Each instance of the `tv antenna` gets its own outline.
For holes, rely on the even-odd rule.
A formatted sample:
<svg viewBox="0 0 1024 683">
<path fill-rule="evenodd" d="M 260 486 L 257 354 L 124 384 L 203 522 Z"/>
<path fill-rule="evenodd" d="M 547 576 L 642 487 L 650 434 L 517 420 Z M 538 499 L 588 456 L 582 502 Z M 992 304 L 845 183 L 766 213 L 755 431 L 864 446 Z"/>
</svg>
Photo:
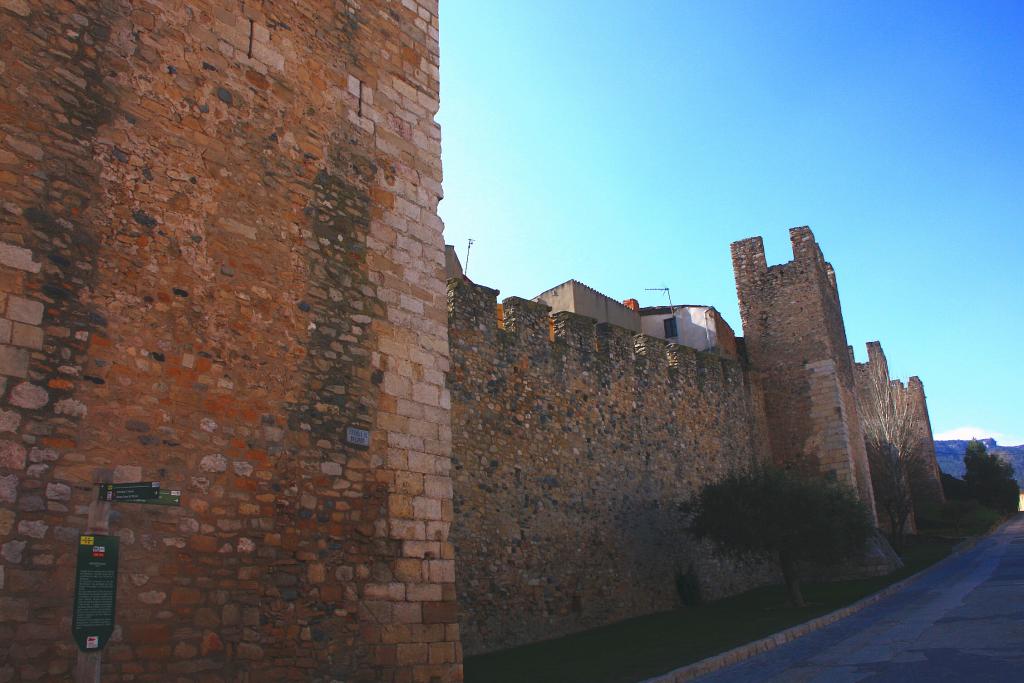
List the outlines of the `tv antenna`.
<svg viewBox="0 0 1024 683">
<path fill-rule="evenodd" d="M 475 241 L 471 237 L 467 240 L 466 263 L 463 271 L 468 277 L 468 269 L 470 253 L 471 248 Z"/>
<path fill-rule="evenodd" d="M 645 288 L 645 291 L 655 291 L 664 292 L 668 298 L 670 310 L 673 309 L 672 301 L 671 299 L 670 288 L 666 287 L 661 288 Z"/>
</svg>

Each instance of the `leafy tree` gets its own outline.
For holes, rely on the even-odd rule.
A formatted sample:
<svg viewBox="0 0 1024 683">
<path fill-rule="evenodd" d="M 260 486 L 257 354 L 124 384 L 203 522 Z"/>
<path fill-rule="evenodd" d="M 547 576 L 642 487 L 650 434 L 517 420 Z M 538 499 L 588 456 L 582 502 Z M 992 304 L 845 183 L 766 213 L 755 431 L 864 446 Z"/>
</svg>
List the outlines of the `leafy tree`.
<svg viewBox="0 0 1024 683">
<path fill-rule="evenodd" d="M 993 453 L 988 453 L 986 445 L 979 440 L 972 440 L 967 445 L 964 460 L 966 470 L 964 478 L 971 497 L 1002 514 L 1011 514 L 1019 509 L 1019 488 L 1014 478 L 1013 465 Z"/>
<path fill-rule="evenodd" d="M 941 480 L 944 496 L 947 500 L 966 500 L 971 498 L 969 489 L 965 481 L 944 472 L 941 475 Z"/>
<path fill-rule="evenodd" d="M 862 550 L 872 529 L 867 509 L 852 490 L 822 479 L 807 479 L 777 468 L 761 468 L 748 472 L 737 472 L 703 488 L 694 504 L 694 516 L 691 529 L 699 538 L 708 538 L 727 551 L 760 555 L 776 560 L 783 575 L 792 603 L 797 606 L 804 606 L 799 580 L 798 563 L 809 562 L 832 564 Z"/>
</svg>

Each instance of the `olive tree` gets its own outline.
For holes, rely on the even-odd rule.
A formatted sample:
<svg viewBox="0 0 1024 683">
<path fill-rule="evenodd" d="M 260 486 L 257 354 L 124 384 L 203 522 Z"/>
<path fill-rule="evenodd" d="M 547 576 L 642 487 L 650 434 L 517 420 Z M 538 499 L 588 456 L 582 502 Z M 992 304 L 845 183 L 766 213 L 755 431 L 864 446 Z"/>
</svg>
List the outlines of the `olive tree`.
<svg viewBox="0 0 1024 683">
<path fill-rule="evenodd" d="M 759 555 L 777 562 L 783 576 L 792 603 L 796 606 L 805 606 L 800 586 L 799 565 L 806 562 L 833 564 L 863 550 L 873 529 L 867 508 L 848 487 L 819 478 L 807 478 L 776 468 L 766 467 L 732 474 L 703 488 L 694 502 L 691 530 L 697 537 L 709 539 L 725 551 Z"/>
</svg>

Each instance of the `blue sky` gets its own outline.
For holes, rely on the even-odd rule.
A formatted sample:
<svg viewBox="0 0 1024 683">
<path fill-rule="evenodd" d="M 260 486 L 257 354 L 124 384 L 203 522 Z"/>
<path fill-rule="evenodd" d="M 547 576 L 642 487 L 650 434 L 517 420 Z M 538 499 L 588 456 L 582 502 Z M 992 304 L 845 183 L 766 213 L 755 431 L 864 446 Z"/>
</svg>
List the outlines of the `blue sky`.
<svg viewBox="0 0 1024 683">
<path fill-rule="evenodd" d="M 865 341 L 881 340 L 894 375 L 923 377 L 935 432 L 997 437 L 1002 443 L 1024 443 L 1024 373 L 1022 369 L 1024 224 L 1024 2 L 717 2 L 565 0 L 441 0 L 441 101 L 446 237 L 465 261 L 467 238 L 474 238 L 467 274 L 507 296 L 530 297 L 573 277 L 617 299 L 636 297 L 644 306 L 665 303 L 664 296 L 644 288 L 670 287 L 674 303 L 714 304 L 739 333 L 740 326 L 729 251 L 731 241 L 763 234 L 770 264 L 790 260 L 788 227 L 810 225 L 837 273 L 849 340 L 863 361 Z"/>
</svg>

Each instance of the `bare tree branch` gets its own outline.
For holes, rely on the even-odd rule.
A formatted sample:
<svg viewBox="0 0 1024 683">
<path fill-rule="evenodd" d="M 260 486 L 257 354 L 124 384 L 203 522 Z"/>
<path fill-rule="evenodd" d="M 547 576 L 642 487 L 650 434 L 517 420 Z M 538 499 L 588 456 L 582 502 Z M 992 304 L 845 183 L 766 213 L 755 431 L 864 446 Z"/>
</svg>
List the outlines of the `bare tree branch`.
<svg viewBox="0 0 1024 683">
<path fill-rule="evenodd" d="M 913 512 L 912 481 L 923 474 L 926 464 L 921 439 L 921 425 L 912 394 L 898 381 L 890 380 L 884 364 L 869 364 L 866 368 L 867 377 L 858 390 L 858 402 L 877 506 L 884 510 L 888 518 L 894 547 L 899 551 L 902 547 L 908 522 Z"/>
</svg>

